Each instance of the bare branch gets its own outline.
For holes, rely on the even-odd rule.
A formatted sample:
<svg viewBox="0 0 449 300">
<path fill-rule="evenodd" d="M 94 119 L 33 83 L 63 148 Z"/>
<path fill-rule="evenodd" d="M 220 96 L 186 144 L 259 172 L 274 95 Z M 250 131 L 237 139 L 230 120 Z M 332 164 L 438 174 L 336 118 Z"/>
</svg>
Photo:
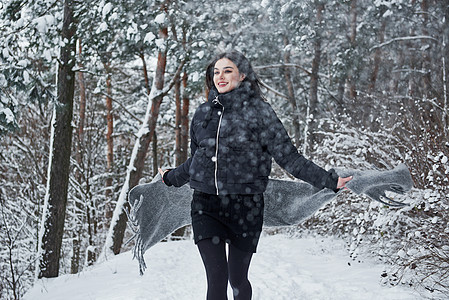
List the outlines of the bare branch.
<svg viewBox="0 0 449 300">
<path fill-rule="evenodd" d="M 102 95 L 111 98 L 112 101 L 116 103 L 127 113 L 134 119 L 140 123 L 138 124 L 142 124 L 142 120 L 141 120 L 131 112 L 121 103 L 109 95 L 104 92 L 101 92 L 96 94 L 97 95 Z"/>
</svg>

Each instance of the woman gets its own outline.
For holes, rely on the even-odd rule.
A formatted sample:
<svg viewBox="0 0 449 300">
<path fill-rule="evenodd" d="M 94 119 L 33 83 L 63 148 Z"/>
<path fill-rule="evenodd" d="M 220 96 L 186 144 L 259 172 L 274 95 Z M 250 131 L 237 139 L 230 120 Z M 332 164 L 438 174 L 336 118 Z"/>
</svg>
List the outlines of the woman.
<svg viewBox="0 0 449 300">
<path fill-rule="evenodd" d="M 271 169 L 272 159 L 294 176 L 320 188 L 327 188 L 337 191 L 351 178 L 340 178 L 333 172 L 328 172 L 303 157 L 294 146 L 282 124 L 269 104 L 263 101 L 257 77 L 248 60 L 240 52 L 234 51 L 218 55 L 206 69 L 206 84 L 208 92 L 208 101 L 197 108 L 192 120 L 190 132 L 191 144 L 191 157 L 176 169 L 161 171 L 164 183 L 170 186 L 181 186 L 188 182 L 194 190 L 191 211 L 194 240 L 200 252 L 205 268 L 208 282 L 207 299 L 227 299 L 227 288 L 228 278 L 233 290 L 234 299 L 251 299 L 252 291 L 247 275 L 251 259 L 256 250 L 262 228 L 264 203 L 263 196 Z M 228 257 L 225 248 L 225 243 L 229 244 Z"/>
</svg>

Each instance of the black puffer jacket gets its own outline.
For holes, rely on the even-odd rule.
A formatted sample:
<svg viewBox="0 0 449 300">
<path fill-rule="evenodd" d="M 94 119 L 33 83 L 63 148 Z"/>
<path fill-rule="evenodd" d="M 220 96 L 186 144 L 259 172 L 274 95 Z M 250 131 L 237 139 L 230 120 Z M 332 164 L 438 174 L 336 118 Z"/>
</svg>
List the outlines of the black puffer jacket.
<svg viewBox="0 0 449 300">
<path fill-rule="evenodd" d="M 336 190 L 338 176 L 333 172 L 328 172 L 308 160 L 298 153 L 282 124 L 269 104 L 254 95 L 247 83 L 243 82 L 239 87 L 227 93 L 220 94 L 215 90 L 211 90 L 208 101 L 200 106 L 196 111 L 192 120 L 190 129 L 191 145 L 191 157 L 181 165 L 167 173 L 164 177 L 164 182 L 168 185 L 181 186 L 189 181 L 192 189 L 211 194 L 259 194 L 265 191 L 272 164 L 272 157 L 281 166 L 294 176 L 307 182 L 321 189 L 325 187 Z"/>
</svg>

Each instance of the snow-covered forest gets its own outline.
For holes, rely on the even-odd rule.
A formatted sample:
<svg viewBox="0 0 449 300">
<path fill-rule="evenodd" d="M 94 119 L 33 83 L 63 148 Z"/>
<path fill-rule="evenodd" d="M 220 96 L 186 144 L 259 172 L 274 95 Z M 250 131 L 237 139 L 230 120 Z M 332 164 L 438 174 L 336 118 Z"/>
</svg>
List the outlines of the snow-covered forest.
<svg viewBox="0 0 449 300">
<path fill-rule="evenodd" d="M 351 260 L 370 256 L 390 267 L 378 276 L 386 286 L 403 285 L 435 300 L 449 295 L 449 102 L 449 2 L 445 0 L 352 0 L 304 1 L 238 0 L 225 3 L 213 0 L 80 1 L 26 0 L 0 0 L 0 299 L 21 299 L 37 279 L 78 273 L 108 257 L 127 251 L 133 246 L 124 242 L 132 235 L 126 224 L 127 193 L 134 185 L 151 181 L 158 167 L 176 166 L 188 157 L 189 121 L 196 107 L 204 101 L 204 70 L 214 54 L 231 49 L 239 50 L 250 59 L 262 82 L 264 95 L 281 119 L 300 152 L 324 168 L 389 169 L 404 162 L 411 171 L 415 187 L 408 195 L 390 195 L 411 205 L 401 208 L 392 208 L 345 191 L 302 225 L 277 231 L 304 232 L 345 239 Z M 284 170 L 275 166 L 271 177 L 293 179 Z M 188 228 L 173 234 L 181 238 L 190 232 Z M 266 233 L 276 235 L 276 229 Z"/>
</svg>

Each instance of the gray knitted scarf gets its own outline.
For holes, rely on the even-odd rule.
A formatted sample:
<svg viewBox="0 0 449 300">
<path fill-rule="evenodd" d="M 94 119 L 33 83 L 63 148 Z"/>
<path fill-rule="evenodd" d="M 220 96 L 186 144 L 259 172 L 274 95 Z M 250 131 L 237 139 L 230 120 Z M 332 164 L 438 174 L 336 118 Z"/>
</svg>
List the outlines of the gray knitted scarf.
<svg viewBox="0 0 449 300">
<path fill-rule="evenodd" d="M 143 274 L 146 267 L 143 255 L 145 251 L 166 237 L 177 229 L 191 223 L 190 208 L 193 191 L 187 184 L 179 188 L 166 186 L 159 175 L 150 183 L 136 186 L 129 192 L 128 199 L 132 209 L 128 213 L 129 224 L 135 233 L 131 240 L 135 239 L 134 256 L 139 262 L 140 273 Z M 319 190 L 307 183 L 300 181 L 291 181 L 270 179 L 264 195 L 265 206 L 264 215 L 264 226 L 268 227 L 277 226 L 284 226 L 298 224 L 310 217 L 321 207 L 335 198 L 338 193 L 328 189 Z M 386 196 L 385 191 L 403 194 L 413 188 L 413 182 L 409 171 L 406 165 L 402 164 L 391 170 L 381 171 L 374 170 L 362 171 L 343 169 L 336 169 L 337 174 L 341 177 L 354 176 L 346 185 L 355 194 L 364 194 L 374 200 L 381 202 L 386 205 L 396 207 L 407 205 L 393 200 Z"/>
</svg>

